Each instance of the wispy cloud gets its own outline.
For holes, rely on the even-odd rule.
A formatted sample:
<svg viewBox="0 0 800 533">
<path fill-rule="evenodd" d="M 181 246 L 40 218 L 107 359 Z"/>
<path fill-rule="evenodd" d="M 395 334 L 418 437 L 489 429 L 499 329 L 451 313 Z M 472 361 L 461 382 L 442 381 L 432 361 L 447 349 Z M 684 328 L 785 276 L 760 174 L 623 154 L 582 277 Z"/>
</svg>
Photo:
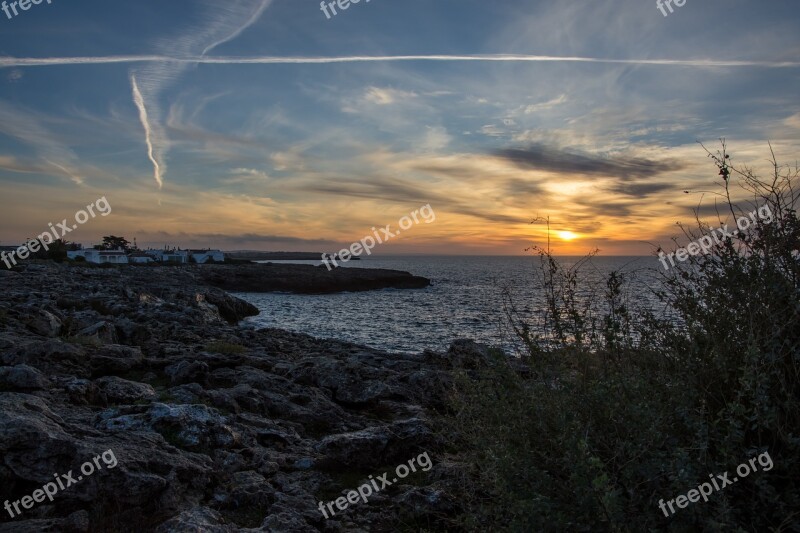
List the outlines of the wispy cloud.
<svg viewBox="0 0 800 533">
<path fill-rule="evenodd" d="M 84 185 L 84 179 L 76 173 L 65 167 L 57 163 L 45 159 L 46 162 L 54 166 L 60 170 L 66 175 L 70 177 L 73 182 L 78 185 Z"/>
<path fill-rule="evenodd" d="M 637 157 L 618 156 L 609 158 L 587 153 L 569 152 L 563 150 L 541 145 L 535 145 L 524 149 L 505 149 L 497 151 L 496 155 L 523 168 L 540 170 L 562 174 L 578 174 L 610 177 L 614 176 L 626 179 L 651 177 L 681 168 L 681 164 L 677 162 L 658 161 Z"/>
<path fill-rule="evenodd" d="M 57 169 L 77 185 L 84 185 L 84 179 L 73 169 L 77 164 L 78 159 L 75 153 L 56 138 L 43 124 L 41 119 L 33 112 L 18 110 L 0 101 L 0 132 L 16 138 L 32 147 L 47 164 Z"/>
<path fill-rule="evenodd" d="M 260 170 L 248 168 L 235 168 L 230 171 L 231 176 L 222 179 L 221 181 L 226 184 L 243 184 L 255 183 L 257 184 L 270 182 L 271 177 L 265 172 Z"/>
<path fill-rule="evenodd" d="M 210 242 L 218 242 L 225 243 L 226 248 L 259 245 L 301 245 L 328 246 L 337 244 L 335 240 L 325 239 L 311 239 L 291 236 L 254 233 L 237 234 L 207 233 L 198 233 L 142 232 L 140 242 L 147 244 L 155 244 L 163 242 L 183 242 L 205 246 Z"/>
<path fill-rule="evenodd" d="M 539 111 L 550 109 L 554 107 L 567 101 L 567 98 L 565 94 L 561 94 L 560 96 L 556 98 L 549 101 L 536 104 L 529 105 L 524 108 L 524 114 L 530 114 L 535 113 Z"/>
<path fill-rule="evenodd" d="M 787 118 L 783 121 L 784 124 L 793 128 L 795 128 L 800 129 L 800 113 L 797 113 Z"/>
<path fill-rule="evenodd" d="M 211 50 L 238 37 L 241 33 L 257 21 L 273 0 L 258 0 L 260 3 L 257 8 L 243 24 L 237 24 L 236 21 L 240 16 L 241 10 L 238 6 L 228 7 L 230 14 L 230 19 L 234 22 L 232 31 L 226 36 L 214 42 L 203 50 L 201 55 L 205 56 Z M 213 9 L 220 9 L 221 6 L 216 2 Z M 247 6 L 245 10 L 249 9 Z"/>
<path fill-rule="evenodd" d="M 192 63 L 210 61 L 205 55 L 214 48 L 233 39 L 254 23 L 273 0 L 248 0 L 222 6 L 216 3 L 207 2 L 208 16 L 205 23 L 198 27 L 192 28 L 179 36 L 162 41 L 156 48 L 164 55 L 140 56 L 149 58 L 143 63 L 153 63 L 136 69 L 131 75 L 131 79 L 134 101 L 145 129 L 148 157 L 153 163 L 156 182 L 162 188 L 164 174 L 166 170 L 166 156 L 170 148 L 170 141 L 162 125 L 163 117 L 160 101 L 161 94 L 177 80 Z M 185 57 L 194 57 L 196 61 L 186 61 Z M 72 64 L 68 61 L 59 64 Z M 79 60 L 77 64 L 86 63 Z"/>
<path fill-rule="evenodd" d="M 370 87 L 366 92 L 364 96 L 365 100 L 378 105 L 389 105 L 401 100 L 405 100 L 413 98 L 417 96 L 415 93 L 389 88 Z"/>
</svg>

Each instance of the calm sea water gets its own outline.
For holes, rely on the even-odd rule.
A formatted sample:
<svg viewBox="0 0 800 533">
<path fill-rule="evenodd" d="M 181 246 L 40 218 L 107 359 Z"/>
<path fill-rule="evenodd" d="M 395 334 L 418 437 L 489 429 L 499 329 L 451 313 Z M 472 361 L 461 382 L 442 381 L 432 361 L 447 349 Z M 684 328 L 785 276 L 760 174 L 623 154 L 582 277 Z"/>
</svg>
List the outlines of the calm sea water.
<svg viewBox="0 0 800 533">
<path fill-rule="evenodd" d="M 308 334 L 316 337 L 340 339 L 392 352 L 419 352 L 425 349 L 445 350 L 455 338 L 469 338 L 483 343 L 512 348 L 512 336 L 503 325 L 503 289 L 508 288 L 519 311 L 530 314 L 542 308 L 541 291 L 536 291 L 534 271 L 539 263 L 537 257 L 439 256 L 384 256 L 349 262 L 345 268 L 381 268 L 405 271 L 431 279 L 432 285 L 426 289 L 412 290 L 389 290 L 321 295 L 234 293 L 260 309 L 261 315 L 247 319 L 247 323 L 260 327 L 274 327 Z M 600 281 L 612 270 L 621 270 L 635 276 L 635 298 L 648 299 L 647 291 L 658 263 L 654 257 L 597 257 L 581 271 L 589 278 Z M 320 264 L 316 261 L 274 261 L 283 263 Z M 578 258 L 560 258 L 565 265 L 573 264 Z"/>
</svg>

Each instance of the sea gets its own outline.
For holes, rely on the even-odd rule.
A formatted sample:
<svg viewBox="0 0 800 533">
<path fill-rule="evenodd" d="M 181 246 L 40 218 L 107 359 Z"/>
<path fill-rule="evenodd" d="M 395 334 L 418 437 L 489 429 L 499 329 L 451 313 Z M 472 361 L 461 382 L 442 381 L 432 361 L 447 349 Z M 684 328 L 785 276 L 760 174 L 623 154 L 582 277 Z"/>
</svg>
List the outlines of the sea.
<svg viewBox="0 0 800 533">
<path fill-rule="evenodd" d="M 445 352 L 454 339 L 470 339 L 515 353 L 519 348 L 518 340 L 508 326 L 507 311 L 512 309 L 516 316 L 526 319 L 544 311 L 544 299 L 537 273 L 542 265 L 539 256 L 406 256 L 374 256 L 346 263 L 340 268 L 378 268 L 404 271 L 431 279 L 431 286 L 424 289 L 404 290 L 393 289 L 320 295 L 303 295 L 279 293 L 232 293 L 256 306 L 261 314 L 246 320 L 246 326 L 278 328 L 324 338 L 343 340 L 394 353 L 419 353 L 426 349 Z M 652 293 L 657 281 L 660 264 L 655 257 L 596 256 L 589 261 L 581 263 L 578 288 L 579 297 L 588 302 L 600 298 L 608 274 L 613 271 L 621 271 L 629 282 L 625 294 L 639 306 L 655 309 L 660 305 Z M 577 257 L 562 257 L 557 260 L 568 269 L 584 259 Z M 271 261 L 275 263 L 292 263 L 318 265 L 320 261 Z"/>
</svg>

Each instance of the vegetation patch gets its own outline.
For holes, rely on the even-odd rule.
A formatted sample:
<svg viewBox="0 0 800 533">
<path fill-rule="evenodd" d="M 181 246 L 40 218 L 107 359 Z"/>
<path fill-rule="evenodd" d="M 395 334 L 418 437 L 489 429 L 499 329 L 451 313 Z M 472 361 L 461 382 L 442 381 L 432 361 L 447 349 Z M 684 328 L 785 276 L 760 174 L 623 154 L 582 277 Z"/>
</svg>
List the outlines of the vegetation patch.
<svg viewBox="0 0 800 533">
<path fill-rule="evenodd" d="M 465 478 L 453 491 L 463 510 L 451 526 L 467 530 L 490 530 L 502 523 L 508 531 L 786 531 L 796 527 L 800 505 L 800 393 L 800 236 L 798 170 L 774 164 L 774 175 L 763 181 L 746 168 L 733 168 L 723 145 L 722 151 L 711 155 L 720 170 L 722 193 L 728 204 L 718 212 L 721 225 L 756 208 L 768 208 L 775 220 L 754 220 L 749 231 L 720 239 L 709 253 L 691 255 L 688 260 L 659 275 L 652 291 L 668 313 L 657 313 L 636 304 L 644 300 L 631 283 L 632 272 L 615 272 L 599 285 L 586 280 L 592 256 L 566 267 L 547 250 L 537 249 L 540 263 L 531 291 L 544 298 L 544 312 L 531 316 L 520 313 L 509 296 L 504 303 L 507 323 L 525 350 L 517 363 L 494 352 L 479 368 L 458 374 L 447 411 L 440 419 L 441 436 L 465 470 Z M 752 475 L 665 518 L 658 504 L 682 493 L 767 451 L 775 467 Z M 683 228 L 689 242 L 709 233 L 710 227 L 698 219 L 696 229 Z M 751 200 L 732 200 L 731 182 L 736 175 Z"/>
</svg>

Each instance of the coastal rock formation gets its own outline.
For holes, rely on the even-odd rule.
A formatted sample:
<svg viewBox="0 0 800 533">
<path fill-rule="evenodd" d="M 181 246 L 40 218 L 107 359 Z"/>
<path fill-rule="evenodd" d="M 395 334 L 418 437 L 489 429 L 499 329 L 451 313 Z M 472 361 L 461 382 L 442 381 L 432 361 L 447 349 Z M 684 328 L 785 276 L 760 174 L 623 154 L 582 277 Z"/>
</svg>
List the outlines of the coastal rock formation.
<svg viewBox="0 0 800 533">
<path fill-rule="evenodd" d="M 228 291 L 243 292 L 286 292 L 304 294 L 316 294 L 364 291 L 388 288 L 403 289 L 415 289 L 424 288 L 430 285 L 430 280 L 401 271 L 363 268 L 334 268 L 330 271 L 324 266 L 267 263 L 250 265 L 210 265 L 199 270 L 200 278 L 208 284 Z"/>
<path fill-rule="evenodd" d="M 13 518 L 0 508 L 0 531 L 395 531 L 398 524 L 436 529 L 437 520 L 453 511 L 455 503 L 447 495 L 448 466 L 431 423 L 431 410 L 441 406 L 452 365 L 447 355 L 428 352 L 416 355 L 390 354 L 359 346 L 274 329 L 258 330 L 236 324 L 257 309 L 203 282 L 224 274 L 240 288 L 251 282 L 248 274 L 239 278 L 221 268 L 99 268 L 29 264 L 24 271 L 3 274 L 0 312 L 0 502 L 17 501 L 54 479 L 54 473 L 80 473 L 79 466 L 109 449 L 119 463 L 104 467 Z M 429 472 L 420 472 L 327 519 L 316 506 L 334 499 L 426 451 L 434 466 Z M 482 357 L 478 347 L 461 342 L 457 349 L 460 358 Z"/>
</svg>

